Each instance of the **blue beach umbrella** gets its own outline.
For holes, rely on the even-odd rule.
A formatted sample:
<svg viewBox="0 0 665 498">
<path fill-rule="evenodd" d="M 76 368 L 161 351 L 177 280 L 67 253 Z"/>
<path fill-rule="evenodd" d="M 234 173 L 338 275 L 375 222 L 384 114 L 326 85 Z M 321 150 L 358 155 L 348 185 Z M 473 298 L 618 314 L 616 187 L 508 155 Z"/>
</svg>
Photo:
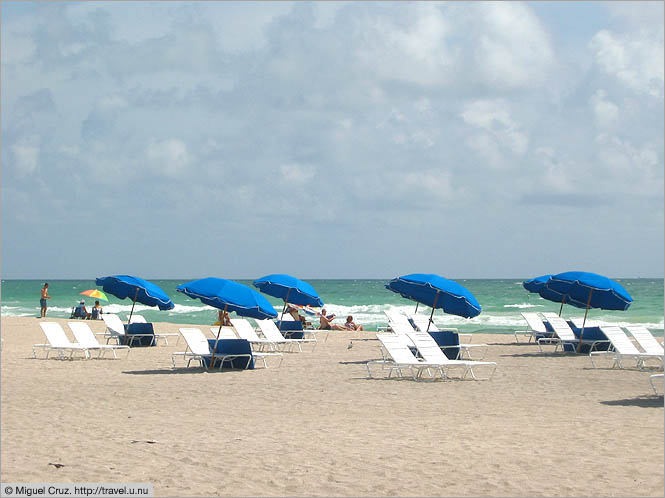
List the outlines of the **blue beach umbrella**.
<svg viewBox="0 0 665 498">
<path fill-rule="evenodd" d="M 551 276 L 551 274 L 548 274 L 523 281 L 522 286 L 528 291 L 532 293 L 538 293 L 545 285 Z"/>
<path fill-rule="evenodd" d="M 470 318 L 474 317 L 480 314 L 482 308 L 472 293 L 458 283 L 435 274 L 410 274 L 392 279 L 385 287 L 390 290 L 397 293 L 406 298 L 432 307 L 430 318 L 431 323 L 434 310 L 438 308 L 449 314 Z"/>
<path fill-rule="evenodd" d="M 295 277 L 285 274 L 271 274 L 258 279 L 253 282 L 254 286 L 264 293 L 274 297 L 280 298 L 284 301 L 283 314 L 286 307 L 287 303 L 303 306 L 323 307 L 324 303 L 311 285 Z"/>
<path fill-rule="evenodd" d="M 585 303 L 576 300 L 566 294 L 559 293 L 547 287 L 547 283 L 553 275 L 549 274 L 526 280 L 522 283 L 523 287 L 529 292 L 538 294 L 543 298 L 554 302 L 561 303 L 559 315 L 561 315 L 563 304 L 568 304 L 575 307 L 584 309 L 586 307 Z"/>
<path fill-rule="evenodd" d="M 585 322 L 590 308 L 596 308 L 608 310 L 627 310 L 633 301 L 629 293 L 617 282 L 607 277 L 594 273 L 578 271 L 571 271 L 553 275 L 546 284 L 547 288 L 557 293 L 568 295 L 573 301 L 584 303 L 585 313 L 583 324 L 580 335 L 579 351 L 581 347 Z"/>
<path fill-rule="evenodd" d="M 229 280 L 218 278 L 210 277 L 181 284 L 175 289 L 189 297 L 199 299 L 203 303 L 228 312 L 235 312 L 240 316 L 245 316 L 260 319 L 275 318 L 277 314 L 272 305 L 261 294 L 242 284 Z M 220 324 L 211 358 L 210 365 L 214 365 L 214 357 L 222 326 L 222 321 Z"/>
<path fill-rule="evenodd" d="M 109 276 L 96 278 L 96 285 L 101 286 L 104 292 L 111 294 L 120 299 L 130 298 L 133 302 L 128 322 L 131 318 L 136 302 L 150 306 L 157 306 L 161 311 L 173 309 L 174 305 L 172 301 L 160 287 L 152 283 L 135 276 L 125 275 Z"/>
</svg>

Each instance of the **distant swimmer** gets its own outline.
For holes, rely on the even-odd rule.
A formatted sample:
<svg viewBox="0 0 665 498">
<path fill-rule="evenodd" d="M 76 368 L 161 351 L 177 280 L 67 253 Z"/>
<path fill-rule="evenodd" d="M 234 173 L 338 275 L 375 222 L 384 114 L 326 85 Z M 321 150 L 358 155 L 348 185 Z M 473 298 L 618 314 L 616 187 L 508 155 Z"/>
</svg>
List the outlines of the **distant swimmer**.
<svg viewBox="0 0 665 498">
<path fill-rule="evenodd" d="M 40 298 L 41 311 L 40 318 L 42 318 L 46 317 L 47 309 L 47 299 L 50 299 L 50 295 L 48 294 L 48 290 L 49 284 L 47 283 L 46 282 L 41 290 L 41 300 Z"/>
</svg>

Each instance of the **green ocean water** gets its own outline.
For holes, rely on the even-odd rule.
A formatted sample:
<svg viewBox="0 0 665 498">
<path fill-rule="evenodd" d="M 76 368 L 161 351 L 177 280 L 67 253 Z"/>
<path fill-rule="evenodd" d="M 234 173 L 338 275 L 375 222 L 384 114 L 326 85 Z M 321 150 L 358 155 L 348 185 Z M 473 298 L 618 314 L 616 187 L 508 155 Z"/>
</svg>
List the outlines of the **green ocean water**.
<svg viewBox="0 0 665 498">
<path fill-rule="evenodd" d="M 445 314 L 440 310 L 435 311 L 434 320 L 437 325 L 456 327 L 466 332 L 509 333 L 524 326 L 520 311 L 559 311 L 559 304 L 550 302 L 525 291 L 521 284 L 524 279 L 459 279 L 455 280 L 473 293 L 483 308 L 481 314 L 471 320 Z M 384 310 L 393 309 L 411 313 L 415 310 L 415 303 L 385 289 L 386 280 L 308 280 L 326 304 L 327 311 L 337 314 L 337 322 L 342 323 L 347 315 L 353 315 L 355 320 L 371 331 L 388 323 Z M 627 311 L 590 310 L 588 318 L 602 323 L 629 324 L 643 324 L 658 334 L 663 334 L 664 314 L 664 279 L 617 279 L 633 297 L 634 302 Z M 190 324 L 212 324 L 216 319 L 216 310 L 175 291 L 175 287 L 187 280 L 151 280 L 165 291 L 175 303 L 174 310 L 164 311 L 137 304 L 135 310 L 151 321 Z M 39 316 L 40 290 L 44 282 L 33 280 L 2 280 L 1 311 L 3 316 Z M 92 280 L 49 280 L 49 317 L 68 318 L 72 308 L 82 298 L 79 292 L 96 287 Z M 130 312 L 132 303 L 109 296 L 110 303 L 102 303 L 105 312 L 118 313 L 122 318 Z M 582 317 L 585 311 L 564 306 L 563 317 Z M 277 311 L 281 311 L 282 301 L 266 295 Z M 421 305 L 418 312 L 429 314 L 431 310 Z M 251 286 L 252 280 L 237 280 L 241 283 Z M 87 305 L 95 304 L 93 299 L 85 298 Z"/>
</svg>

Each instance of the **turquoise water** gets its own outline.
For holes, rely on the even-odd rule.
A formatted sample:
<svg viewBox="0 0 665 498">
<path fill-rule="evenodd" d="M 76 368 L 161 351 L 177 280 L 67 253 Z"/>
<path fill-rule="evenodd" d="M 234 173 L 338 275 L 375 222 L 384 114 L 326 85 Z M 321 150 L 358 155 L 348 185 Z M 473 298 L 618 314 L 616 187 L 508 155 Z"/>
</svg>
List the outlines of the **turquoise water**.
<svg viewBox="0 0 665 498">
<path fill-rule="evenodd" d="M 545 300 L 536 295 L 527 293 L 522 287 L 522 279 L 464 280 L 456 280 L 473 293 L 483 308 L 480 315 L 470 320 L 445 314 L 440 310 L 435 311 L 434 318 L 436 325 L 457 327 L 465 332 L 506 333 L 524 325 L 520 311 L 559 311 L 559 305 Z M 414 311 L 415 304 L 384 288 L 386 280 L 308 280 L 326 304 L 327 310 L 338 315 L 336 322 L 341 324 L 349 313 L 369 331 L 387 323 L 383 310 L 396 309 L 410 313 Z M 628 311 L 589 310 L 589 319 L 606 323 L 629 324 L 643 324 L 662 335 L 664 319 L 664 283 L 662 279 L 618 279 L 635 300 Z M 174 310 L 163 312 L 137 303 L 135 310 L 151 321 L 194 324 L 212 324 L 216 319 L 216 310 L 175 291 L 176 286 L 185 280 L 152 280 L 170 296 L 175 304 Z M 2 280 L 1 311 L 3 316 L 38 316 L 40 291 L 44 282 L 31 280 Z M 49 307 L 47 317 L 68 318 L 72 307 L 81 299 L 80 292 L 95 287 L 94 280 L 49 280 Z M 131 301 L 117 299 L 109 295 L 110 303 L 102 303 L 105 312 L 119 313 L 123 318 L 131 309 Z M 583 316 L 584 310 L 564 306 L 564 317 Z M 283 304 L 281 300 L 265 296 L 280 312 Z M 429 314 L 430 309 L 420 306 L 419 312 Z M 87 305 L 92 306 L 94 299 L 85 298 Z M 250 286 L 252 281 L 238 281 Z"/>
</svg>

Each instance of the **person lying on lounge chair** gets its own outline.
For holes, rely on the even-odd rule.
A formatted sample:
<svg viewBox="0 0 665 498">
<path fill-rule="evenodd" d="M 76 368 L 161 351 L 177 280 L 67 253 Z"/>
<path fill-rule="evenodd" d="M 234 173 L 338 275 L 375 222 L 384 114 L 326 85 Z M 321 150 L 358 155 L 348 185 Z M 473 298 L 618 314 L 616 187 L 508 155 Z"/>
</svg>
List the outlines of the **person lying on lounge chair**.
<svg viewBox="0 0 665 498">
<path fill-rule="evenodd" d="M 342 326 L 330 323 L 337 317 L 333 314 L 327 315 L 326 309 L 324 307 L 320 316 L 320 321 L 319 330 L 344 330 L 346 329 Z"/>
</svg>

